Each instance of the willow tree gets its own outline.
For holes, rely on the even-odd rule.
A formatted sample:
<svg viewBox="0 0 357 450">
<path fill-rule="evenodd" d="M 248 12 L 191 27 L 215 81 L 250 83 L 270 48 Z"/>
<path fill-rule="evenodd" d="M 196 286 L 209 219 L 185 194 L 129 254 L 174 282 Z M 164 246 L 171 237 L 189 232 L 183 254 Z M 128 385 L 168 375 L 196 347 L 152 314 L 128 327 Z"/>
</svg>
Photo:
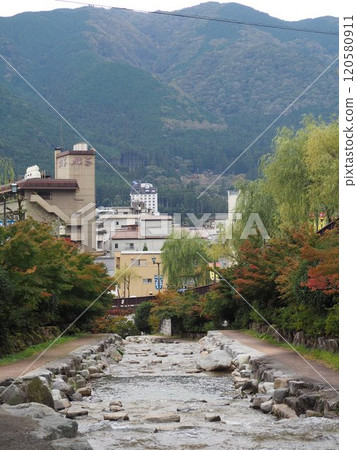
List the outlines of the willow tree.
<svg viewBox="0 0 357 450">
<path fill-rule="evenodd" d="M 192 283 L 196 286 L 203 285 L 207 283 L 209 279 L 209 275 L 207 267 L 207 262 L 209 261 L 208 252 L 208 245 L 206 241 L 183 230 L 180 235 L 174 232 L 171 235 L 165 242 L 162 251 L 163 272 L 168 278 L 168 286 L 175 289 L 181 288 Z"/>
<path fill-rule="evenodd" d="M 304 129 L 295 133 L 293 129 L 283 128 L 278 133 L 273 142 L 274 151 L 263 160 L 262 167 L 262 171 L 264 178 L 263 182 L 266 193 L 271 196 L 274 200 L 279 227 L 283 229 L 290 228 L 297 224 L 309 221 L 311 209 L 310 199 L 308 189 L 310 182 L 309 174 L 305 159 L 304 151 L 306 139 L 306 133 Z"/>
<path fill-rule="evenodd" d="M 337 120 L 327 124 L 322 121 L 315 121 L 311 119 L 306 123 L 307 134 L 307 138 L 305 146 L 305 161 L 311 182 L 308 187 L 308 194 L 311 207 L 317 214 L 322 212 L 326 214 L 328 221 L 338 215 L 339 199 L 339 128 Z"/>
<path fill-rule="evenodd" d="M 239 248 L 241 244 L 241 235 L 251 213 L 257 213 L 268 233 L 271 237 L 278 236 L 284 231 L 308 222 L 315 220 L 317 228 L 319 213 L 325 213 L 328 220 L 338 215 L 338 121 L 333 121 L 327 124 L 320 119 L 315 119 L 311 116 L 307 116 L 303 120 L 301 129 L 296 130 L 286 127 L 279 130 L 273 141 L 273 151 L 262 158 L 260 169 L 260 178 L 253 181 L 238 181 L 237 188 L 240 192 L 236 211 L 242 215 L 235 226 L 233 243 L 235 248 Z"/>
<path fill-rule="evenodd" d="M 6 184 L 14 180 L 15 175 L 14 173 L 14 169 L 12 160 L 9 158 L 4 157 L 0 157 L 0 185 Z"/>
</svg>

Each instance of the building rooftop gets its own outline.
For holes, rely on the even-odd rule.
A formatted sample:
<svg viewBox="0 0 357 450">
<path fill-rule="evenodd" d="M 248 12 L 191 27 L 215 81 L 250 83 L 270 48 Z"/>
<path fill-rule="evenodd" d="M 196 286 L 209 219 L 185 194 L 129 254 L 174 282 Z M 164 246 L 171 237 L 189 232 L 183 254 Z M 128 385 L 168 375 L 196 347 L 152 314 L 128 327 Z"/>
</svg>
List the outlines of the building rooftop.
<svg viewBox="0 0 357 450">
<path fill-rule="evenodd" d="M 30 178 L 16 181 L 19 190 L 75 190 L 80 189 L 76 179 L 63 179 L 41 178 Z M 11 183 L 1 186 L 0 187 L 0 193 L 6 193 L 11 192 Z"/>
<path fill-rule="evenodd" d="M 131 195 L 146 194 L 156 194 L 157 190 L 152 184 L 139 181 L 133 181 L 131 185 Z"/>
</svg>

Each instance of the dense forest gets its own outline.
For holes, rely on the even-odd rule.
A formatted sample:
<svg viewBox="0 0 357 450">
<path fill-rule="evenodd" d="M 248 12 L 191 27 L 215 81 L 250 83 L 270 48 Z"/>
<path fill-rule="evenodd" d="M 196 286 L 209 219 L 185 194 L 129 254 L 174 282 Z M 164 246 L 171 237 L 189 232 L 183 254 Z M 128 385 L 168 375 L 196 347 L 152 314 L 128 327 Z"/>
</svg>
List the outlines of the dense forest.
<svg viewBox="0 0 357 450">
<path fill-rule="evenodd" d="M 8 18 L 0 18 L 0 52 L 8 63 L 0 60 L 0 154 L 14 159 L 16 175 L 22 175 L 28 165 L 36 164 L 53 174 L 53 149 L 57 146 L 68 148 L 84 138 L 99 152 L 97 160 L 97 204 L 127 203 L 130 189 L 99 155 L 103 155 L 127 180 L 140 179 L 155 183 L 159 189 L 160 210 L 164 212 L 181 212 L 226 211 L 226 190 L 233 187 L 232 179 L 239 174 L 249 179 L 257 178 L 260 156 L 268 152 L 277 127 L 288 125 L 298 126 L 304 114 L 309 113 L 328 119 L 338 112 L 338 78 L 336 66 L 330 69 L 233 165 L 215 187 L 197 201 L 198 196 L 212 174 L 219 174 L 251 144 L 334 60 L 338 51 L 338 19 L 329 17 L 296 22 L 285 22 L 241 5 L 210 2 L 184 10 L 189 14 L 251 22 L 273 26 L 323 31 L 332 34 L 320 34 L 276 28 L 255 27 L 247 25 L 143 14 L 138 12 L 88 7 L 39 13 L 26 13 Z M 73 129 L 31 89 L 30 84 L 71 124 Z M 25 83 L 9 64 L 13 66 L 29 83 Z"/>
</svg>

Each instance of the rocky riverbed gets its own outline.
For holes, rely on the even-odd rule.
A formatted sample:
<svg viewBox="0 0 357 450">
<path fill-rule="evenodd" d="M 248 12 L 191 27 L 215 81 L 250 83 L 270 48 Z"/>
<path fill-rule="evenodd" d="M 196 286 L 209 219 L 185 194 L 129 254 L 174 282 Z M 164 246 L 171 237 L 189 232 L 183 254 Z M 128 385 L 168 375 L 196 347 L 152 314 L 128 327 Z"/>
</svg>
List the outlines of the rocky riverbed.
<svg viewBox="0 0 357 450">
<path fill-rule="evenodd" d="M 80 352 L 69 361 L 55 363 L 50 367 L 51 381 L 46 380 L 57 413 L 47 408 L 61 418 L 61 425 L 72 436 L 44 435 L 50 446 L 42 448 L 62 448 L 83 450 L 122 449 L 250 449 L 336 449 L 338 445 L 338 422 L 336 418 L 314 417 L 319 414 L 295 413 L 292 407 L 286 404 L 285 399 L 291 394 L 290 389 L 302 389 L 303 385 L 287 384 L 294 381 L 288 374 L 278 373 L 272 374 L 268 367 L 265 371 L 256 363 L 262 355 L 225 338 L 219 333 L 210 333 L 208 337 L 198 342 L 175 340 L 147 336 L 127 338 L 123 343 L 117 337 L 100 348 Z M 7 413 L 22 410 L 22 416 L 26 406 L 11 406 L 3 405 L 1 409 Z M 262 377 L 259 381 L 253 377 L 259 372 Z M 270 406 L 265 410 L 261 406 L 266 402 Z M 44 407 L 30 403 L 31 407 L 38 408 Z M 274 415 L 270 413 L 274 407 L 278 408 Z"/>
</svg>

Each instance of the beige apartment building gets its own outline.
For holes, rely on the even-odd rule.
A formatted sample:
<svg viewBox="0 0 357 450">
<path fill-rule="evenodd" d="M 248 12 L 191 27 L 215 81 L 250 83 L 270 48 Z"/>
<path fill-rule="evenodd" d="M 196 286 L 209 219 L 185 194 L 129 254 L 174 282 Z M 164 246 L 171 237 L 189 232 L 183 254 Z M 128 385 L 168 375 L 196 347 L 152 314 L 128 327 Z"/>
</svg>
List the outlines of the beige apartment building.
<svg viewBox="0 0 357 450">
<path fill-rule="evenodd" d="M 3 224 L 12 220 L 16 220 L 30 217 L 40 222 L 51 223 L 60 236 L 67 237 L 72 241 L 77 243 L 84 249 L 90 251 L 95 250 L 96 245 L 95 240 L 95 150 L 91 149 L 84 143 L 75 144 L 72 150 L 63 151 L 55 148 L 55 177 L 46 176 L 36 165 L 27 169 L 24 178 L 10 184 L 0 186 L 0 196 Z M 12 192 L 16 184 L 16 195 Z"/>
<path fill-rule="evenodd" d="M 123 274 L 118 283 L 118 287 L 119 297 L 143 297 L 157 294 L 159 292 L 158 277 L 160 275 L 161 280 L 160 290 L 167 288 L 167 282 L 166 277 L 162 275 L 161 252 L 149 251 L 142 252 L 138 251 L 119 251 L 115 253 L 115 261 L 116 273 L 122 272 Z"/>
</svg>

